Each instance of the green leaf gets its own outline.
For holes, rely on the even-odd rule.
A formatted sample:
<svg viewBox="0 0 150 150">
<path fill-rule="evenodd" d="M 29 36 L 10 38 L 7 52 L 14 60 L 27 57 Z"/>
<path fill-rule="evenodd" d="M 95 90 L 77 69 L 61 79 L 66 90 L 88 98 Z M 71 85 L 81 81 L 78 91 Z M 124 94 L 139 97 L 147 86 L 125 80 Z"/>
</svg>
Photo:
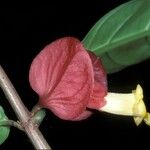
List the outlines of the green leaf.
<svg viewBox="0 0 150 150">
<path fill-rule="evenodd" d="M 0 145 L 7 139 L 10 132 L 10 127 L 8 127 L 0 126 Z M 2 107 L 0 105 L 0 124 L 2 120 L 3 121 L 8 120 L 7 116 L 6 116 Z"/>
<path fill-rule="evenodd" d="M 108 73 L 111 73 L 116 72 L 128 66 L 138 63 L 147 59 L 150 58 L 150 0 L 133 0 L 123 4 L 111 11 L 103 17 L 96 23 L 83 40 L 83 43 L 86 48 L 91 51 L 94 52 L 97 56 L 101 57 L 103 63 Z"/>
</svg>

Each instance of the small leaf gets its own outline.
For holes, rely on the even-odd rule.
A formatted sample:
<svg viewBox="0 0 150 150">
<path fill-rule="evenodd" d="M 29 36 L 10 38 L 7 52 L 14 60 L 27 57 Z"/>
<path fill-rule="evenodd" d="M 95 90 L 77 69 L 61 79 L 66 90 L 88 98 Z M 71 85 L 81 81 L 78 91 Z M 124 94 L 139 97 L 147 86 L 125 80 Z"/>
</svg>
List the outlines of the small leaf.
<svg viewBox="0 0 150 150">
<path fill-rule="evenodd" d="M 140 62 L 149 58 L 150 56 L 150 46 L 149 48 L 150 40 L 150 1 L 148 0 L 132 0 L 118 7 L 111 11 L 98 21 L 85 37 L 83 41 L 85 47 L 89 50 L 93 52 L 98 56 L 101 57 L 103 63 L 108 73 L 112 73 L 120 70 L 130 65 L 132 65 Z"/>
<path fill-rule="evenodd" d="M 10 132 L 10 127 L 8 127 L 0 126 L 0 145 L 7 139 Z M 6 120 L 8 120 L 7 116 L 6 116 L 2 107 L 0 105 L 0 122 Z"/>
</svg>

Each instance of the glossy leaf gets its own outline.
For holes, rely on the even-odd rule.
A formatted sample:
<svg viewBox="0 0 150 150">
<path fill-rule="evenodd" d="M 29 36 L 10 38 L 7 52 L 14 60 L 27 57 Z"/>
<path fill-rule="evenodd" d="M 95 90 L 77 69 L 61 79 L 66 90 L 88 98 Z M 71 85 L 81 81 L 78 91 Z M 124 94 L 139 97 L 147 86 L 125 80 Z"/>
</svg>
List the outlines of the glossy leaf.
<svg viewBox="0 0 150 150">
<path fill-rule="evenodd" d="M 150 1 L 148 0 L 132 0 L 118 7 L 111 11 L 99 20 L 89 32 L 83 40 L 84 46 L 89 50 L 93 52 L 98 56 L 101 57 L 103 63 L 108 73 L 112 73 L 120 70 L 130 65 L 132 65 L 140 62 L 149 58 L 150 56 L 150 46 L 149 48 L 150 40 Z"/>
<path fill-rule="evenodd" d="M 10 131 L 10 127 L 8 127 L 0 126 L 0 145 L 7 139 Z M 0 122 L 8 119 L 4 112 L 3 108 L 0 106 Z"/>
</svg>

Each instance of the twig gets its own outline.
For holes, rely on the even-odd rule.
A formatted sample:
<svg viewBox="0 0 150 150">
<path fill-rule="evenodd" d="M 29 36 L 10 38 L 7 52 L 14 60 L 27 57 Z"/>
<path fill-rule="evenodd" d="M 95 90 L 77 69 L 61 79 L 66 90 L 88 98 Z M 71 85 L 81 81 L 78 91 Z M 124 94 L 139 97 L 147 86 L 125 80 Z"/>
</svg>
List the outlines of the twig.
<svg viewBox="0 0 150 150">
<path fill-rule="evenodd" d="M 0 121 L 0 126 L 12 126 L 18 128 L 20 130 L 24 131 L 24 129 L 21 125 L 21 124 L 13 120 L 2 120 L 4 121 Z"/>
<path fill-rule="evenodd" d="M 26 107 L 24 105 L 22 101 L 14 87 L 9 79 L 1 66 L 0 67 L 0 86 L 4 92 L 8 100 L 16 114 L 20 122 L 24 125 L 24 129 L 29 138 L 36 149 L 47 149 L 51 150 L 50 146 L 48 144 L 44 138 L 42 134 L 39 130 L 40 129 L 36 128 L 32 121 L 29 121 L 30 117 L 29 114 L 30 114 Z"/>
</svg>

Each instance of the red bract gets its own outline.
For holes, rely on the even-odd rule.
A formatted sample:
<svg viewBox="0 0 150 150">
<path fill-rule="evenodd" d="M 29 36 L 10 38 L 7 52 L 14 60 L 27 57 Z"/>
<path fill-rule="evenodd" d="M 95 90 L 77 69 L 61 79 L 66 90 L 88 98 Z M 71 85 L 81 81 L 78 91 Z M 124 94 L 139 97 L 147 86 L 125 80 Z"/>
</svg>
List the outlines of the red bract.
<svg viewBox="0 0 150 150">
<path fill-rule="evenodd" d="M 55 41 L 47 46 L 36 56 L 31 65 L 29 76 L 30 85 L 33 89 L 39 96 L 39 104 L 43 107 L 50 109 L 54 114 L 63 119 L 68 120 L 79 120 L 84 119 L 90 116 L 91 112 L 86 110 L 87 106 L 89 108 L 96 109 L 101 107 L 105 104 L 104 97 L 106 95 L 107 91 L 106 75 L 100 62 L 97 57 L 93 54 L 87 52 L 79 40 L 71 37 L 67 37 Z"/>
</svg>

